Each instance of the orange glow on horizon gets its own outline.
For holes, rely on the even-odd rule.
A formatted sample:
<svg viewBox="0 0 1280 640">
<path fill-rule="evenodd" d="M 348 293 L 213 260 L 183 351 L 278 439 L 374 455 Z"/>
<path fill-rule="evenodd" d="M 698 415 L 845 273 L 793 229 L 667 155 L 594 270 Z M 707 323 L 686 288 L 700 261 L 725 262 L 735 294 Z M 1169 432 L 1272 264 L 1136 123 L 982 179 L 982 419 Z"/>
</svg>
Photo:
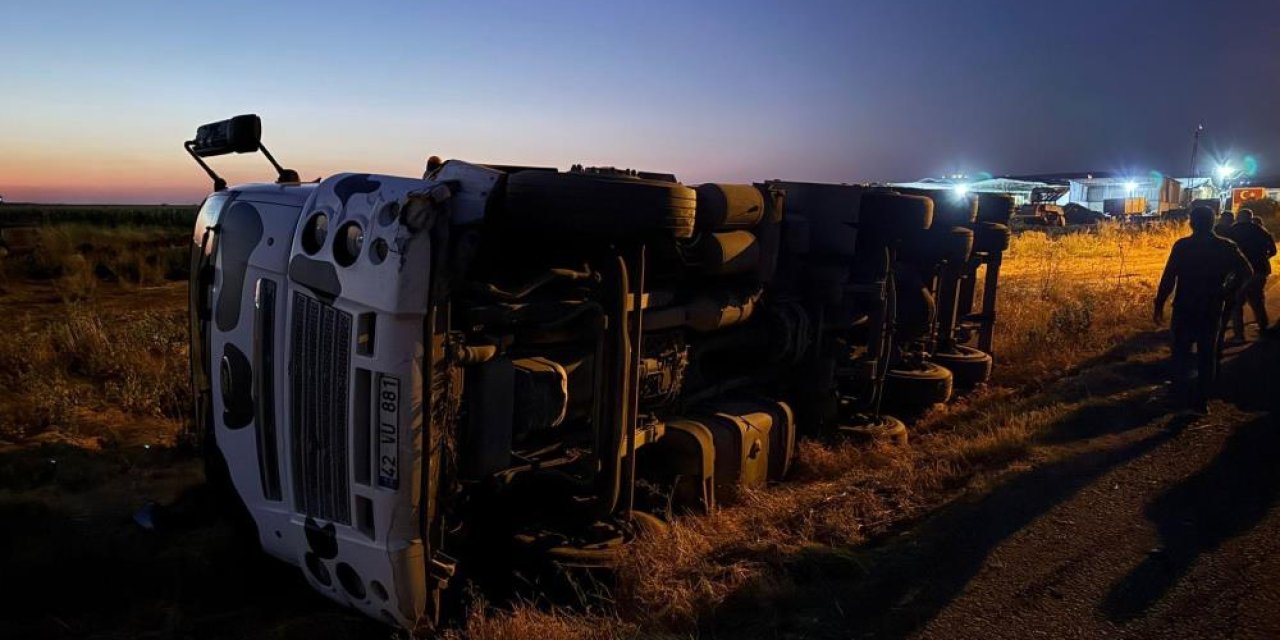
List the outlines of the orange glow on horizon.
<svg viewBox="0 0 1280 640">
<path fill-rule="evenodd" d="M 97 153 L 91 150 L 70 152 L 58 150 L 23 151 L 0 158 L 0 193 L 7 202 L 119 204 L 187 204 L 200 202 L 212 188 L 210 180 L 199 166 L 178 146 L 173 152 L 153 156 L 125 153 Z M 271 167 L 261 155 L 210 158 L 210 165 L 231 184 L 270 181 L 275 177 Z M 313 164 L 300 165 L 282 160 L 285 165 L 297 170 L 305 181 L 334 172 L 321 170 Z M 413 174 L 412 167 L 407 167 L 401 174 Z"/>
</svg>

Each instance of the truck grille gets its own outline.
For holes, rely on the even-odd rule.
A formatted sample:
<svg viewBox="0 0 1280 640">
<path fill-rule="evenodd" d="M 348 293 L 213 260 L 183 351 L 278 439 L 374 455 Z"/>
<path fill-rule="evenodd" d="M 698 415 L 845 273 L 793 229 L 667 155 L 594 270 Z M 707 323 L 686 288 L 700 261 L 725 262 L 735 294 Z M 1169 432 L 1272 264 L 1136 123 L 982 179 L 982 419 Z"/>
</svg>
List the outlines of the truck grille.
<svg viewBox="0 0 1280 640">
<path fill-rule="evenodd" d="M 348 428 L 349 356 L 352 316 L 314 298 L 295 291 L 293 296 L 291 378 L 292 440 L 293 470 L 296 507 L 300 513 L 344 524 L 350 524 L 350 500 L 348 476 Z"/>
</svg>

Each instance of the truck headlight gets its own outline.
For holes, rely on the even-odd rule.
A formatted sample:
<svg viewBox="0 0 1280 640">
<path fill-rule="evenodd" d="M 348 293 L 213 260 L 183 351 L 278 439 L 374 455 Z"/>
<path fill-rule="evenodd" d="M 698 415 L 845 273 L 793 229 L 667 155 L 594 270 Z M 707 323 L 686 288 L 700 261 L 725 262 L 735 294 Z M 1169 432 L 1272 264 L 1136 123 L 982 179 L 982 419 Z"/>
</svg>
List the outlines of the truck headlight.
<svg viewBox="0 0 1280 640">
<path fill-rule="evenodd" d="M 324 245 L 327 238 L 328 220 L 327 216 L 323 213 L 316 213 L 309 219 L 304 227 L 301 239 L 302 248 L 308 254 L 312 255 L 318 252 Z"/>
<path fill-rule="evenodd" d="M 345 267 L 352 265 L 359 255 L 364 241 L 363 229 L 356 222 L 350 222 L 341 226 L 335 239 L 334 252 L 334 260 Z"/>
</svg>

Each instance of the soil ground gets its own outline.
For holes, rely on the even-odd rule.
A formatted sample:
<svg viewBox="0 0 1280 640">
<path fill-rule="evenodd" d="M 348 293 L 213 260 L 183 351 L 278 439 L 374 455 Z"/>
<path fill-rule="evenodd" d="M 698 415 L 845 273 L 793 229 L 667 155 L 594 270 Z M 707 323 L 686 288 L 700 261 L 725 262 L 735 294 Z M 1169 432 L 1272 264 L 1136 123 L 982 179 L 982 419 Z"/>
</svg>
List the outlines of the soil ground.
<svg viewBox="0 0 1280 640">
<path fill-rule="evenodd" d="M 1142 353 L 1167 353 L 1162 333 L 1141 334 L 1113 350 L 1124 358 L 1101 366 L 1126 368 L 1128 384 L 1098 393 L 1103 402 L 1061 417 L 1044 439 L 1052 444 L 996 486 L 960 501 L 866 548 L 820 549 L 791 558 L 791 584 L 762 598 L 761 589 L 746 588 L 736 607 L 732 598 L 707 624 L 706 632 L 716 637 L 825 638 L 1280 638 L 1280 464 L 1280 425 L 1275 412 L 1280 405 L 1274 372 L 1280 364 L 1280 341 L 1261 340 L 1228 348 L 1222 374 L 1220 399 L 1212 402 L 1209 417 L 1183 411 L 1181 399 L 1172 395 L 1159 359 L 1140 366 Z M 1272 286 L 1270 299 L 1275 310 L 1278 289 Z"/>
</svg>

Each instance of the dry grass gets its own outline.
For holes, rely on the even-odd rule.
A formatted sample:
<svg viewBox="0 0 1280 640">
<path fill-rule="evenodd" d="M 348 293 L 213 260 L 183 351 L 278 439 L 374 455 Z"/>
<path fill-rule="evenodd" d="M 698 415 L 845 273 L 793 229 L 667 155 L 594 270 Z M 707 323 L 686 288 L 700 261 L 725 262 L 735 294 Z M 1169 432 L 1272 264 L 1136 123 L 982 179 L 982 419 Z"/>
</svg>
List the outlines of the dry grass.
<svg viewBox="0 0 1280 640">
<path fill-rule="evenodd" d="M 996 344 L 999 360 L 996 376 L 997 384 L 1016 386 L 1061 372 L 1061 368 L 1094 353 L 1141 328 L 1149 328 L 1150 306 L 1164 261 L 1173 242 L 1187 232 L 1185 225 L 1162 225 L 1145 228 L 1125 228 L 1118 225 L 1101 225 L 1095 232 L 1070 234 L 1053 237 L 1032 230 L 1015 236 L 1002 267 Z"/>
<path fill-rule="evenodd" d="M 55 442 L 95 448 L 144 440 L 158 445 L 171 442 L 188 410 L 185 310 L 176 294 L 186 276 L 189 232 L 176 226 L 156 223 L 165 216 L 185 215 L 185 209 L 120 210 L 133 216 L 160 215 L 146 226 L 135 226 L 112 210 L 54 207 L 29 213 L 75 220 L 9 231 L 0 254 L 0 303 L 7 329 L 0 337 L 0 445 Z M 104 216 L 120 224 L 91 224 L 94 216 Z M 26 214 L 5 209 L 6 219 Z"/>
<path fill-rule="evenodd" d="M 0 293 L 11 288 L 20 288 L 23 281 L 51 281 L 64 301 L 90 300 L 102 285 L 117 284 L 126 287 L 149 286 L 185 279 L 187 275 L 189 234 L 172 227 L 123 227 L 109 228 L 77 223 L 39 227 L 23 237 L 23 246 L 13 247 L 0 263 Z"/>
<path fill-rule="evenodd" d="M 543 637 L 556 638 L 697 635 L 700 623 L 731 597 L 764 603 L 796 577 L 786 560 L 815 548 L 828 550 L 852 547 L 905 524 L 968 490 L 975 490 L 1031 460 L 1053 455 L 1055 443 L 1038 441 L 1049 429 L 1063 429 L 1063 418 L 1098 406 L 1095 390 L 1110 389 L 1122 394 L 1125 376 L 1104 366 L 1078 371 L 1083 363 L 1150 329 L 1150 302 L 1168 249 L 1186 230 L 1176 225 L 1137 230 L 1105 226 L 1095 232 L 1050 237 L 1033 231 L 1016 236 L 1006 257 L 999 302 L 1000 316 L 996 340 L 999 374 L 995 384 L 926 416 L 914 426 L 911 448 L 802 442 L 792 481 L 743 495 L 738 502 L 709 517 L 680 519 L 666 538 L 635 544 L 617 579 L 614 615 L 585 617 L 518 604 L 513 610 L 473 612 L 459 632 L 471 638 Z M 1150 359 L 1150 354 L 1125 354 L 1117 358 Z"/>
<path fill-rule="evenodd" d="M 0 383 L 7 391 L 0 395 L 0 441 L 19 443 L 41 438 L 84 443 L 99 446 L 131 440 L 136 427 L 168 424 L 172 433 L 153 433 L 148 436 L 156 444 L 170 444 L 190 406 L 187 379 L 185 314 L 179 311 L 100 314 L 104 311 L 88 304 L 68 304 L 63 315 L 52 319 L 16 317 L 14 325 L 0 337 Z"/>
<path fill-rule="evenodd" d="M 490 608 L 478 600 L 471 608 L 462 627 L 448 630 L 441 635 L 442 640 L 462 640 L 466 638 L 483 638 L 487 640 L 518 640 L 539 639 L 572 640 L 600 640 L 640 637 L 639 629 L 633 624 L 627 623 L 615 616 L 575 613 L 563 610 L 546 611 L 524 603 L 499 611 Z M 644 637 L 655 637 L 652 633 Z"/>
</svg>

